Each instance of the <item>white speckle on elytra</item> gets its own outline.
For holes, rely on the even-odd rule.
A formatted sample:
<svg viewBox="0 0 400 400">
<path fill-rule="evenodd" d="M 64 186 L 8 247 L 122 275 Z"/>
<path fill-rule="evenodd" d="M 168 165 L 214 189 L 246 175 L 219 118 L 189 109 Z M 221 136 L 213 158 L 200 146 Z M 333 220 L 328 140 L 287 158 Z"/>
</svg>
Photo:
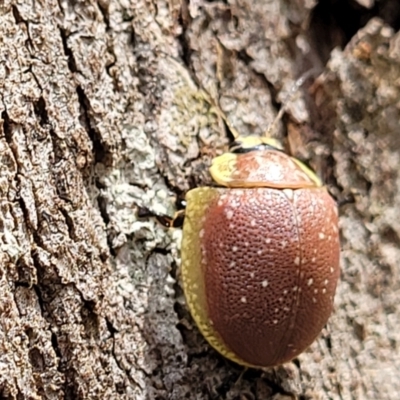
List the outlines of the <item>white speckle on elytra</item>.
<svg viewBox="0 0 400 400">
<path fill-rule="evenodd" d="M 283 309 L 286 313 L 287 312 L 290 310 L 288 307 L 284 307 Z"/>
<path fill-rule="evenodd" d="M 326 292 L 326 288 L 323 288 L 322 290 L 322 294 L 325 294 Z"/>
<path fill-rule="evenodd" d="M 325 287 L 328 283 L 329 282 L 328 279 L 325 279 L 324 282 Z"/>
<path fill-rule="evenodd" d="M 228 203 L 231 208 L 238 208 L 240 205 L 240 201 L 236 198 L 231 198 L 229 202 L 230 203 Z"/>
<path fill-rule="evenodd" d="M 319 239 L 323 240 L 325 238 L 325 234 L 322 232 L 320 232 L 319 235 Z"/>
<path fill-rule="evenodd" d="M 297 286 L 294 286 L 292 290 L 295 292 L 299 289 L 298 288 Z"/>
<path fill-rule="evenodd" d="M 330 267 L 330 273 L 333 273 L 334 272 L 334 268 L 332 267 Z"/>
<path fill-rule="evenodd" d="M 232 223 L 230 223 L 229 226 L 230 229 L 234 229 L 234 224 Z"/>
<path fill-rule="evenodd" d="M 315 263 L 316 259 L 314 256 L 311 261 L 313 262 L 311 263 Z"/>
<path fill-rule="evenodd" d="M 243 296 L 240 300 L 242 303 L 247 303 L 247 301 L 246 297 Z"/>
<path fill-rule="evenodd" d="M 317 253 L 317 249 L 315 248 L 314 247 L 313 253 L 316 254 Z"/>
<path fill-rule="evenodd" d="M 224 246 L 222 242 L 219 243 L 219 248 L 223 248 Z"/>
<path fill-rule="evenodd" d="M 269 238 L 265 239 L 265 243 L 268 244 L 272 243 L 271 242 L 271 240 L 272 239 Z"/>
<path fill-rule="evenodd" d="M 249 242 L 244 242 L 244 246 L 247 247 L 249 246 Z"/>
<path fill-rule="evenodd" d="M 307 283 L 308 286 L 311 286 L 313 283 L 313 278 L 310 278 Z"/>
<path fill-rule="evenodd" d="M 283 240 L 281 243 L 283 249 L 284 248 L 287 246 L 287 241 Z"/>
<path fill-rule="evenodd" d="M 279 302 L 283 302 L 283 298 L 281 296 L 278 300 Z"/>
<path fill-rule="evenodd" d="M 297 256 L 294 260 L 294 264 L 298 266 L 299 264 L 300 266 L 300 258 L 298 257 Z"/>
<path fill-rule="evenodd" d="M 317 294 L 318 293 L 318 289 L 314 289 L 314 293 Z"/>
<path fill-rule="evenodd" d="M 226 218 L 228 219 L 232 219 L 233 217 L 233 211 L 231 210 L 227 210 L 226 213 Z"/>
<path fill-rule="evenodd" d="M 276 313 L 280 312 L 279 311 L 279 308 L 275 308 L 274 311 Z"/>
<path fill-rule="evenodd" d="M 254 272 L 250 272 L 250 277 L 253 278 L 255 277 L 255 273 Z"/>
<path fill-rule="evenodd" d="M 223 205 L 223 201 L 220 199 L 219 201 L 218 199 L 217 206 L 220 207 Z"/>
<path fill-rule="evenodd" d="M 316 303 L 317 301 L 315 297 L 312 298 L 313 303 Z"/>
<path fill-rule="evenodd" d="M 283 192 L 289 200 L 293 200 L 293 190 L 291 189 L 283 189 Z"/>
<path fill-rule="evenodd" d="M 237 246 L 233 246 L 232 248 L 232 252 L 234 252 L 238 251 L 238 247 Z"/>
<path fill-rule="evenodd" d="M 288 291 L 286 288 L 283 292 L 284 296 L 285 295 L 289 292 Z"/>
<path fill-rule="evenodd" d="M 259 256 L 264 252 L 262 250 L 258 250 L 257 252 L 257 256 L 258 254 Z"/>
<path fill-rule="evenodd" d="M 253 227 L 255 227 L 257 224 L 255 220 L 251 220 L 250 225 Z"/>
<path fill-rule="evenodd" d="M 261 284 L 263 286 L 261 287 L 265 287 L 264 288 L 268 286 L 268 281 L 267 280 L 263 280 Z"/>
<path fill-rule="evenodd" d="M 273 324 L 277 324 L 278 322 L 279 321 L 275 319 L 274 321 L 273 319 Z"/>
<path fill-rule="evenodd" d="M 204 235 L 204 229 L 201 229 L 199 232 L 199 236 L 201 239 Z"/>
</svg>

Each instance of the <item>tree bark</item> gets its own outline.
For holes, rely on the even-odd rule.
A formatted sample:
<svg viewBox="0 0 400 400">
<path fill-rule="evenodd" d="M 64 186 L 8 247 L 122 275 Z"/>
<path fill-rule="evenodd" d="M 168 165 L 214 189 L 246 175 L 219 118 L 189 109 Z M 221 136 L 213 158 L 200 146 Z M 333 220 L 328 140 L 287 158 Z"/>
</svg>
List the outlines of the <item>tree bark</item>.
<svg viewBox="0 0 400 400">
<path fill-rule="evenodd" d="M 231 0 L 226 2 L 163 0 L 5 1 L 0 4 L 0 153 L 1 267 L 0 274 L 0 399 L 8 399 L 314 399 L 397 399 L 400 391 L 400 304 L 400 171 L 400 34 L 390 27 L 399 27 L 400 13 L 397 1 L 385 0 L 385 8 L 376 12 L 361 0 L 352 15 L 360 16 L 352 32 L 340 25 L 341 20 L 312 1 Z M 188 313 L 179 280 L 180 230 L 165 230 L 154 221 L 137 218 L 137 207 L 143 205 L 159 212 L 173 214 L 176 198 L 182 198 L 188 189 L 211 182 L 206 169 L 213 157 L 223 151 L 230 137 L 228 126 L 244 135 L 265 133 L 298 77 L 312 69 L 311 77 L 288 103 L 285 117 L 273 133 L 296 156 L 310 164 L 321 176 L 341 205 L 342 275 L 335 302 L 335 312 L 316 342 L 293 362 L 264 371 L 246 370 L 222 358 L 204 341 Z M 219 105 L 228 118 L 224 125 L 215 106 Z"/>
</svg>

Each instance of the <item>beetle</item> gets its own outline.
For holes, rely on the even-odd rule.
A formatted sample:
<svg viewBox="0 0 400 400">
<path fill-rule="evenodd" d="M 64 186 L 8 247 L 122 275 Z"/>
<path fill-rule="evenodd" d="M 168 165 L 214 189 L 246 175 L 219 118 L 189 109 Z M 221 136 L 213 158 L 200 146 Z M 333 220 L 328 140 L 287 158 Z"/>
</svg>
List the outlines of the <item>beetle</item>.
<svg viewBox="0 0 400 400">
<path fill-rule="evenodd" d="M 186 205 L 181 252 L 182 261 L 181 270 L 184 293 L 191 313 L 199 329 L 210 345 L 227 358 L 241 365 L 258 368 L 276 366 L 291 360 L 307 348 L 318 336 L 332 312 L 335 292 L 340 273 L 339 260 L 340 246 L 339 242 L 337 205 L 315 173 L 300 161 L 284 152 L 277 141 L 269 137 L 238 136 L 230 151 L 214 159 L 209 172 L 217 185 L 192 189 L 186 195 Z"/>
</svg>

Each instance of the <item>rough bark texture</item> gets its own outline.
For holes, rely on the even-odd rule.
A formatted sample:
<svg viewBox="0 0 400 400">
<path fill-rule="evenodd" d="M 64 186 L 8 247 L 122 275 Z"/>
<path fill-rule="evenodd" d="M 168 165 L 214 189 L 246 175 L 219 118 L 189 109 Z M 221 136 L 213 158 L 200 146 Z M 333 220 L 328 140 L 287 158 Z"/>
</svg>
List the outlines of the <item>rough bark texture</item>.
<svg viewBox="0 0 400 400">
<path fill-rule="evenodd" d="M 0 208 L 1 212 L 0 259 L 0 399 L 231 399 L 397 399 L 400 392 L 400 272 L 400 32 L 399 6 L 397 0 L 342 2 L 342 15 L 310 0 L 284 1 L 236 0 L 208 2 L 204 0 L 165 0 L 3 1 L 0 5 Z M 342 277 L 337 294 L 335 313 L 317 341 L 293 362 L 267 371 L 246 371 L 221 357 L 206 344 L 188 314 L 179 282 L 179 230 L 167 231 L 151 220 L 137 220 L 137 203 L 158 211 L 172 213 L 175 199 L 191 187 L 208 182 L 207 166 L 214 155 L 222 152 L 229 136 L 213 105 L 219 103 L 231 125 L 243 134 L 260 134 L 267 128 L 297 77 L 312 68 L 314 74 L 289 104 L 286 116 L 275 133 L 295 155 L 309 163 L 323 178 L 339 201 L 350 200 L 341 207 Z M 349 25 L 341 25 L 349 15 L 352 19 Z"/>
</svg>

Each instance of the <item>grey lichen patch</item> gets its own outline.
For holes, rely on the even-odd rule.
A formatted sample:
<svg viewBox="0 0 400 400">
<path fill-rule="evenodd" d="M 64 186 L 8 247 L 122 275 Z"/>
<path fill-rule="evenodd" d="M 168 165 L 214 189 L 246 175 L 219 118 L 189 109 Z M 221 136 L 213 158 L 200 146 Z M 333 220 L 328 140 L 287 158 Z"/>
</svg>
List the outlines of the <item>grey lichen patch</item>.
<svg viewBox="0 0 400 400">
<path fill-rule="evenodd" d="M 179 240 L 174 233 L 165 229 L 151 219 L 137 219 L 137 206 L 144 206 L 163 214 L 173 215 L 174 195 L 160 171 L 165 163 L 164 151 L 169 151 L 164 140 L 170 133 L 171 120 L 164 124 L 162 114 L 171 107 L 170 85 L 160 67 L 165 61 L 164 54 L 175 53 L 175 44 L 161 29 L 172 28 L 167 14 L 164 19 L 158 12 L 156 19 L 152 4 L 136 1 L 131 8 L 124 8 L 116 3 L 111 4 L 112 16 L 109 24 L 115 28 L 109 40 L 109 52 L 113 53 L 115 62 L 109 70 L 117 93 L 119 106 L 115 111 L 113 129 L 120 138 L 119 157 L 113 166 L 98 164 L 94 173 L 102 185 L 100 197 L 107 219 L 108 242 L 115 256 L 113 261 L 115 285 L 114 301 L 124 311 L 116 315 L 110 314 L 112 324 L 120 333 L 115 336 L 115 354 L 120 366 L 132 375 L 132 381 L 140 383 L 132 398 L 157 397 L 166 390 L 171 394 L 182 378 L 182 365 L 185 361 L 181 336 L 176 328 L 178 321 L 174 309 L 176 283 L 170 274 L 173 264 L 172 253 L 176 258 Z M 168 368 L 160 370 L 160 357 Z M 158 4 L 157 11 L 162 12 L 162 4 Z M 135 40 L 132 49 L 132 36 Z M 155 47 L 162 51 L 155 52 Z M 182 180 L 175 172 L 176 177 Z"/>
</svg>

